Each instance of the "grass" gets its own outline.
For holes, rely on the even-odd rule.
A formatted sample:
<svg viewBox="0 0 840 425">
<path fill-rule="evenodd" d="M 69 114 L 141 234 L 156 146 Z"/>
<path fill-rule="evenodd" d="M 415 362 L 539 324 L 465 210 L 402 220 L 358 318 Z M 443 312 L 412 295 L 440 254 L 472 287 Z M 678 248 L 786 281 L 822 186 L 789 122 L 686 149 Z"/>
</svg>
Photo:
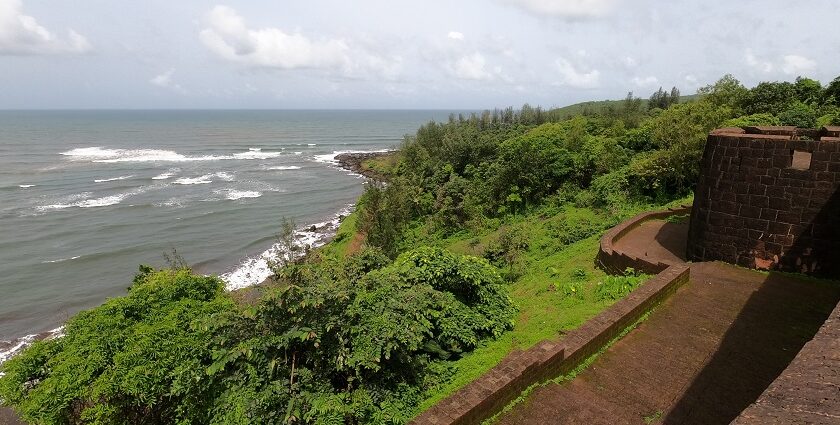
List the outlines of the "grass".
<svg viewBox="0 0 840 425">
<path fill-rule="evenodd" d="M 393 169 L 397 164 L 399 159 L 398 155 L 391 153 L 393 154 L 384 155 L 364 160 L 361 165 L 363 169 L 373 171 L 380 175 L 386 176 L 390 175 Z"/>
<path fill-rule="evenodd" d="M 663 413 L 663 411 L 659 410 L 649 415 L 643 416 L 644 423 L 649 425 L 659 421 L 662 417 Z"/>
<path fill-rule="evenodd" d="M 614 211 L 604 211 L 567 205 L 556 207 L 546 206 L 528 214 L 509 217 L 503 221 L 491 220 L 481 228 L 445 236 L 432 232 L 426 224 L 406 231 L 406 246 L 434 245 L 444 247 L 454 252 L 469 255 L 482 256 L 488 248 L 494 246 L 505 232 L 519 234 L 528 243 L 514 262 L 515 266 L 502 270 L 514 278 L 510 284 L 510 295 L 519 310 L 514 328 L 497 339 L 488 341 L 471 352 L 456 360 L 447 362 L 442 366 L 450 372 L 442 381 L 428 390 L 423 401 L 412 411 L 416 416 L 488 371 L 514 350 L 524 350 L 546 339 L 555 339 L 576 328 L 611 305 L 616 300 L 597 296 L 596 289 L 615 280 L 596 267 L 594 261 L 598 250 L 600 235 L 615 224 L 642 211 L 690 203 L 692 198 L 684 198 L 663 206 L 639 205 Z M 358 214 L 355 212 L 342 221 L 334 240 L 321 249 L 325 255 L 345 257 L 354 251 L 361 240 L 355 228 Z"/>
<path fill-rule="evenodd" d="M 354 211 L 342 220 L 331 242 L 320 248 L 321 253 L 328 257 L 343 258 L 350 254 L 354 242 L 361 236 L 356 233 L 356 223 L 358 219 L 358 212 Z"/>
<path fill-rule="evenodd" d="M 441 244 L 455 252 L 477 256 L 506 230 L 524 233 L 529 245 L 518 260 L 521 275 L 510 286 L 510 294 L 519 309 L 515 327 L 498 339 L 490 341 L 450 364 L 454 371 L 451 377 L 430 390 L 425 400 L 417 407 L 417 415 L 488 371 L 512 351 L 526 349 L 546 339 L 556 338 L 579 326 L 602 311 L 615 301 L 610 299 L 597 299 L 594 289 L 607 280 L 607 275 L 595 266 L 594 261 L 599 245 L 599 236 L 620 218 L 606 215 L 586 208 L 565 207 L 553 214 L 548 215 L 537 213 L 512 219 L 496 230 L 477 235 L 463 233 L 441 240 Z M 634 215 L 634 210 L 624 212 L 620 217 Z"/>
</svg>

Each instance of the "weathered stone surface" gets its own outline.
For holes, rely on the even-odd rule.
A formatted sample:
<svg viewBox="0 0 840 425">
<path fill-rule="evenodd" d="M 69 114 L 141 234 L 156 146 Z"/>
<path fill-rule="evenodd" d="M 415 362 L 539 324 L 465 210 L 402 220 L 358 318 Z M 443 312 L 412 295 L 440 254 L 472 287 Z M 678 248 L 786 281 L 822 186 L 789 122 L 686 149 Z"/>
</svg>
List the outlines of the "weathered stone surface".
<svg viewBox="0 0 840 425">
<path fill-rule="evenodd" d="M 701 165 L 701 174 L 696 191 L 690 226 L 687 254 L 690 260 L 699 261 L 719 260 L 752 268 L 797 272 L 835 278 L 840 278 L 840 165 L 840 140 L 836 137 L 839 127 L 826 127 L 821 130 L 798 129 L 794 127 L 748 127 L 744 129 L 718 129 L 709 135 Z"/>
</svg>

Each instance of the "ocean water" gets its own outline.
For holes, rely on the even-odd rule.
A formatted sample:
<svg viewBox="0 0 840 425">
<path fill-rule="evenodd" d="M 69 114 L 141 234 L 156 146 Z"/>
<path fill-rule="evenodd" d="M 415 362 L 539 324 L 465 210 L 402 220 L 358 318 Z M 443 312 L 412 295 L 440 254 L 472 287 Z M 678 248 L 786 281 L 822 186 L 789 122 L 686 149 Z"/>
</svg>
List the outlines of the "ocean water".
<svg viewBox="0 0 840 425">
<path fill-rule="evenodd" d="M 6 349 L 26 341 L 20 337 L 57 328 L 79 310 L 99 305 L 110 297 L 124 295 L 140 263 L 164 266 L 163 253 L 174 249 L 199 272 L 222 275 L 231 289 L 261 282 L 268 272 L 261 255 L 272 249 L 283 216 L 293 219 L 301 229 L 317 223 L 318 233 L 298 232 L 303 243 L 322 244 L 337 224 L 337 214 L 346 214 L 363 190 L 364 179 L 337 167 L 332 159 L 340 152 L 384 150 L 397 147 L 405 134 L 411 134 L 423 123 L 447 118 L 446 111 L 0 111 L 0 341 L 5 340 Z"/>
</svg>

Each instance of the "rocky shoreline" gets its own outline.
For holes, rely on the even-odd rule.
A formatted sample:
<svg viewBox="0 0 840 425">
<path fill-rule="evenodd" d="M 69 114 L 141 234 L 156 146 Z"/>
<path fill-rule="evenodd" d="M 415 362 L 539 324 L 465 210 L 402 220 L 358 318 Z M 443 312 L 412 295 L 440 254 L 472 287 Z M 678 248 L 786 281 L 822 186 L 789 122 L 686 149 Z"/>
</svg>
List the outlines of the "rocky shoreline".
<svg viewBox="0 0 840 425">
<path fill-rule="evenodd" d="M 396 151 L 383 151 L 381 152 L 347 153 L 343 153 L 336 156 L 335 160 L 338 166 L 376 181 L 383 181 L 387 180 L 385 176 L 378 172 L 364 167 L 363 162 L 370 159 L 388 156 L 395 154 Z"/>
<path fill-rule="evenodd" d="M 384 151 L 382 152 L 348 153 L 339 154 L 335 158 L 337 165 L 351 172 L 365 176 L 367 178 L 378 181 L 385 181 L 387 177 L 376 171 L 365 168 L 362 163 L 369 159 L 392 155 L 397 151 Z M 0 425 L 25 425 L 10 407 L 0 406 Z M 253 291 L 254 285 L 236 290 L 244 300 L 259 295 Z M 312 225 L 302 230 L 304 232 L 316 233 L 325 229 L 327 225 L 320 226 Z M 14 345 L 13 341 L 0 341 L 0 351 L 7 350 Z M 52 336 L 51 332 L 43 332 L 34 336 L 33 341 L 41 340 Z M 269 278 L 263 283 L 271 282 Z M 339 219 L 344 219 L 341 215 Z"/>
</svg>

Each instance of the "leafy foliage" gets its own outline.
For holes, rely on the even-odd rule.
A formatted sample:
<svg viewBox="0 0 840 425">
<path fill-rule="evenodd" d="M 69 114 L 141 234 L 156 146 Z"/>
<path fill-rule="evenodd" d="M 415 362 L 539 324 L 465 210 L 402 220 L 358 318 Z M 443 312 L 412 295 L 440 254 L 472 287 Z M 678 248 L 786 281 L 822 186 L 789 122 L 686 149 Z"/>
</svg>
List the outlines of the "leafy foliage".
<svg viewBox="0 0 840 425">
<path fill-rule="evenodd" d="M 66 324 L 66 337 L 36 343 L 22 354 L 1 365 L 5 376 L 0 379 L 0 398 L 17 407 L 24 419 L 35 423 L 58 424 L 85 422 L 108 424 L 140 422 L 148 423 L 207 422 L 215 387 L 206 376 L 205 369 L 211 353 L 210 332 L 200 324 L 231 310 L 233 304 L 223 295 L 223 283 L 216 278 L 196 276 L 186 269 L 157 271 L 142 267 L 127 296 L 110 300 L 102 306 L 79 314 Z"/>
<path fill-rule="evenodd" d="M 344 261 L 311 258 L 286 265 L 297 271 L 282 275 L 283 284 L 265 289 L 264 295 L 252 306 L 236 306 L 217 278 L 194 275 L 187 269 L 157 271 L 144 266 L 126 297 L 113 299 L 70 320 L 64 338 L 37 343 L 1 367 L 6 375 L 0 378 L 0 398 L 19 409 L 25 419 L 38 423 L 61 424 L 84 422 L 107 424 L 136 423 L 404 423 L 422 391 L 436 377 L 435 361 L 456 357 L 475 348 L 483 340 L 497 337 L 512 326 L 515 309 L 496 269 L 481 259 L 456 255 L 438 248 L 420 248 L 403 254 L 393 264 L 377 249 L 368 249 Z"/>
</svg>

